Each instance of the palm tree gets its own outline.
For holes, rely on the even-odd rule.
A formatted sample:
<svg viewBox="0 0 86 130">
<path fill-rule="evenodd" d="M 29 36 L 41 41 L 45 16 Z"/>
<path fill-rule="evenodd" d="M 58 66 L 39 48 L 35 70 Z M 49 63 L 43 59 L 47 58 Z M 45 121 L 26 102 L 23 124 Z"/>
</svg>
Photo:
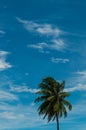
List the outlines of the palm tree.
<svg viewBox="0 0 86 130">
<path fill-rule="evenodd" d="M 65 81 L 64 81 L 61 83 L 57 82 L 56 80 L 51 77 L 47 77 L 43 79 L 39 86 L 39 89 L 37 93 L 38 94 L 40 95 L 36 98 L 35 102 L 41 102 L 39 101 L 43 102 L 39 105 L 38 110 L 39 115 L 44 115 L 43 118 L 44 120 L 47 117 L 48 122 L 56 120 L 57 126 L 57 130 L 59 130 L 59 118 L 63 116 L 63 114 L 65 118 L 67 115 L 67 111 L 66 107 L 67 108 L 70 110 L 72 109 L 72 105 L 65 99 L 69 96 L 69 93 L 64 91 Z"/>
</svg>

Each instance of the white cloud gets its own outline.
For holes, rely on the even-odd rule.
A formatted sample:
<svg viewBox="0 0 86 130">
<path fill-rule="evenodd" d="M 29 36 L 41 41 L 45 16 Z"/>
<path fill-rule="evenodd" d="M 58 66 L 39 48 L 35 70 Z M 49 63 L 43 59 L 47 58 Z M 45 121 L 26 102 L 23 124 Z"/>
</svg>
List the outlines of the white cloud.
<svg viewBox="0 0 86 130">
<path fill-rule="evenodd" d="M 86 76 L 86 70 L 82 71 L 78 71 L 75 73 L 82 76 Z"/>
<path fill-rule="evenodd" d="M 61 51 L 65 49 L 67 47 L 64 41 L 65 40 L 61 40 L 63 39 L 59 37 L 64 34 L 64 32 L 58 28 L 58 27 L 51 24 L 45 23 L 44 24 L 38 23 L 31 21 L 23 20 L 17 17 L 16 16 L 17 21 L 18 21 L 23 24 L 24 28 L 30 32 L 36 33 L 42 36 L 45 36 L 47 40 L 48 37 L 48 42 L 51 44 L 49 44 L 45 41 L 46 42 L 42 42 L 37 44 L 29 44 L 28 47 L 31 47 L 39 50 L 39 52 L 46 53 L 50 51 L 46 51 L 43 49 L 61 50 L 59 51 Z"/>
<path fill-rule="evenodd" d="M 65 63 L 69 62 L 69 59 L 57 58 L 52 57 L 51 60 L 53 63 Z"/>
<path fill-rule="evenodd" d="M 74 77 L 75 81 L 75 82 L 83 84 L 86 84 L 86 70 L 82 70 L 84 71 L 77 71 L 75 74 L 75 79 Z"/>
<path fill-rule="evenodd" d="M 3 91 L 5 90 L 0 90 L 0 101 L 7 101 L 18 100 L 18 97 L 15 95 L 9 92 Z"/>
<path fill-rule="evenodd" d="M 74 87 L 65 89 L 64 91 L 72 92 L 77 91 L 86 91 L 86 84 L 79 84 Z"/>
<path fill-rule="evenodd" d="M 9 53 L 5 51 L 0 51 L 0 71 L 13 67 L 12 66 L 10 63 L 6 62 L 6 57 Z"/>
<path fill-rule="evenodd" d="M 19 104 L 15 106 L 11 106 L 10 104 L 8 105 L 9 104 L 4 104 L 4 106 L 2 105 L 3 107 L 2 108 L 6 107 L 4 108 L 7 108 L 3 110 L 5 111 L 2 110 L 4 109 L 0 109 L 1 110 L 0 115 L 0 123 L 1 121 L 0 126 L 0 128 L 3 129 L 12 129 L 14 125 L 14 129 L 18 129 L 20 128 L 24 129 L 26 126 L 26 128 L 37 127 L 48 123 L 47 122 L 45 119 L 45 121 L 40 117 L 39 116 L 37 112 L 37 110 L 35 106 L 28 104 L 30 105 L 26 106 Z"/>
<path fill-rule="evenodd" d="M 15 86 L 17 87 L 12 87 L 11 86 L 10 91 L 15 92 L 20 92 L 18 93 L 25 92 L 35 93 L 39 90 L 36 89 L 33 89 L 29 88 L 26 86 Z"/>
<path fill-rule="evenodd" d="M 13 112 L 9 112 L 5 111 L 5 112 L 0 113 L 0 117 L 3 118 L 11 120 L 9 119 L 14 120 L 15 120 L 19 118 L 23 118 L 25 116 L 22 114 L 18 114 L 17 112 L 17 114 Z"/>
<path fill-rule="evenodd" d="M 56 40 L 52 40 L 50 44 L 44 42 L 35 44 L 30 44 L 27 46 L 31 48 L 38 49 L 41 53 L 41 51 L 45 51 L 45 49 L 48 50 L 51 50 L 62 51 L 66 48 L 65 45 L 64 41 L 63 41 L 60 39 L 54 39 Z M 46 51 L 48 52 L 50 51 Z"/>
<path fill-rule="evenodd" d="M 30 103 L 30 105 L 28 100 L 29 99 L 31 98 L 29 94 L 29 92 L 35 94 L 33 93 L 37 92 L 37 89 L 27 88 L 29 87 L 23 84 L 19 86 L 20 85 L 13 85 L 15 84 L 11 81 L 8 81 L 9 80 L 8 78 L 7 82 L 5 80 L 4 84 L 1 84 L 0 91 L 0 123 L 1 121 L 0 125 L 0 129 L 12 129 L 14 125 L 14 129 L 18 129 L 20 128 L 25 129 L 23 128 L 27 127 L 29 128 L 38 126 L 41 124 L 44 124 L 44 121 L 38 116 L 37 111 L 34 104 L 32 103 Z M 28 101 L 28 105 L 24 105 L 21 101 L 21 96 L 20 98 L 19 93 L 21 93 L 22 92 L 26 92 L 24 93 L 28 92 L 28 96 L 27 103 Z M 16 103 L 11 103 L 13 100 L 13 102 L 15 101 Z M 7 88 L 8 87 L 10 88 Z M 40 121 L 40 124 L 39 123 Z"/>
<path fill-rule="evenodd" d="M 4 76 L 2 76 L 0 80 L 0 106 L 1 104 L 2 103 L 12 101 L 18 101 L 19 100 L 18 95 L 15 94 L 9 91 L 9 79 Z"/>
<path fill-rule="evenodd" d="M 62 33 L 60 29 L 56 28 L 55 29 L 52 25 L 48 24 L 43 24 L 45 25 L 40 25 L 39 28 L 38 27 L 36 31 L 41 34 L 43 35 L 47 35 L 57 37 Z"/>
<path fill-rule="evenodd" d="M 32 93 L 35 93 L 39 90 L 37 89 L 29 89 L 28 91 Z"/>
<path fill-rule="evenodd" d="M 23 20 L 18 17 L 16 17 L 16 20 L 19 21 L 19 22 L 24 24 L 28 24 L 28 21 L 27 20 Z"/>
<path fill-rule="evenodd" d="M 12 92 L 16 92 L 20 93 L 25 92 L 35 93 L 39 90 L 37 89 L 33 89 L 29 87 L 26 85 L 19 85 L 21 86 L 17 85 L 16 85 L 11 82 L 9 83 L 10 91 Z"/>
<path fill-rule="evenodd" d="M 69 80 L 68 83 L 69 81 L 68 86 L 71 86 L 65 90 L 72 92 L 75 91 L 86 91 L 86 70 L 82 70 L 84 71 L 78 71 L 72 74 L 74 75 L 70 78 L 69 79 Z M 73 86 L 74 86 L 74 87 L 73 88 Z"/>
<path fill-rule="evenodd" d="M 52 49 L 57 50 L 64 50 L 66 47 L 65 42 L 61 39 L 53 39 L 52 42 L 53 44 L 51 46 Z"/>
<path fill-rule="evenodd" d="M 43 50 L 43 49 L 48 47 L 48 44 L 43 42 L 44 43 L 33 44 L 27 46 L 29 47 L 37 49 L 42 50 Z"/>
<path fill-rule="evenodd" d="M 6 68 L 11 68 L 11 65 L 8 63 L 3 60 L 5 59 L 0 59 L 0 71 L 3 70 L 8 69 Z"/>
<path fill-rule="evenodd" d="M 5 51 L 0 51 L 0 56 L 6 55 L 10 53 Z"/>
<path fill-rule="evenodd" d="M 29 31 L 33 31 L 42 35 L 49 36 L 57 37 L 63 33 L 61 30 L 54 26 L 50 24 L 42 24 L 36 23 L 32 21 L 23 20 L 17 17 L 16 18 L 20 23 L 24 24 L 25 29 Z"/>
</svg>

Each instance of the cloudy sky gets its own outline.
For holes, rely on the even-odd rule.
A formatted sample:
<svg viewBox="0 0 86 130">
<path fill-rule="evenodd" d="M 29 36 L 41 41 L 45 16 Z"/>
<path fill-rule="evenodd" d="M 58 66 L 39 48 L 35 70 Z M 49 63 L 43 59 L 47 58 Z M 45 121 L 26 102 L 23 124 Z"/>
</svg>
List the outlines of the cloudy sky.
<svg viewBox="0 0 86 130">
<path fill-rule="evenodd" d="M 42 117 L 39 117 L 37 111 L 38 104 L 34 104 L 34 100 L 36 97 L 35 93 L 38 89 L 38 85 L 44 77 L 51 76 L 55 78 L 56 80 L 60 81 L 65 80 L 66 82 L 65 88 L 71 95 L 69 99 L 73 106 L 73 110 L 68 113 L 68 117 L 66 119 L 62 118 L 60 121 L 60 126 L 61 130 L 65 129 L 68 130 L 86 130 L 86 69 L 86 0 L 0 0 L 0 130 L 47 130 L 47 129 L 51 130 L 56 128 L 56 122 L 47 123 L 47 120 L 43 120 Z"/>
</svg>

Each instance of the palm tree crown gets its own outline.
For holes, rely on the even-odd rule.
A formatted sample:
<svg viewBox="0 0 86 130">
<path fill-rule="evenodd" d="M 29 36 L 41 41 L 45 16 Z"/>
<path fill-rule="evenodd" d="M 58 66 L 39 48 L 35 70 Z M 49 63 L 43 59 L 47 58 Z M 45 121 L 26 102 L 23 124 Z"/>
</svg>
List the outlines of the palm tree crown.
<svg viewBox="0 0 86 130">
<path fill-rule="evenodd" d="M 48 122 L 52 120 L 53 122 L 56 118 L 57 126 L 57 130 L 59 130 L 59 118 L 63 116 L 63 114 L 65 118 L 67 115 L 67 111 L 66 107 L 67 108 L 70 110 L 72 109 L 72 105 L 65 99 L 69 96 L 69 93 L 64 91 L 65 81 L 64 81 L 61 83 L 57 82 L 56 80 L 51 77 L 46 77 L 48 78 L 43 79 L 42 83 L 39 86 L 40 90 L 36 93 L 39 94 L 39 97 L 36 98 L 35 102 L 40 102 L 40 101 L 42 102 L 39 107 L 38 110 L 39 115 L 44 115 L 43 118 L 44 120 L 46 116 L 48 120 Z"/>
</svg>

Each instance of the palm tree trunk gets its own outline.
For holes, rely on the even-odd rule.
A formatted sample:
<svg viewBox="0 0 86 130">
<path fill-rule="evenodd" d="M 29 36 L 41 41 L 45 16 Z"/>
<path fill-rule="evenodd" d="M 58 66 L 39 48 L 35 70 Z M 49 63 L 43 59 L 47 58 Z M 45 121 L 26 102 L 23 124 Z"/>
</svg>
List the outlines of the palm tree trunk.
<svg viewBox="0 0 86 130">
<path fill-rule="evenodd" d="M 59 122 L 58 113 L 56 113 L 56 118 L 57 130 L 61 130 L 59 128 Z"/>
</svg>

